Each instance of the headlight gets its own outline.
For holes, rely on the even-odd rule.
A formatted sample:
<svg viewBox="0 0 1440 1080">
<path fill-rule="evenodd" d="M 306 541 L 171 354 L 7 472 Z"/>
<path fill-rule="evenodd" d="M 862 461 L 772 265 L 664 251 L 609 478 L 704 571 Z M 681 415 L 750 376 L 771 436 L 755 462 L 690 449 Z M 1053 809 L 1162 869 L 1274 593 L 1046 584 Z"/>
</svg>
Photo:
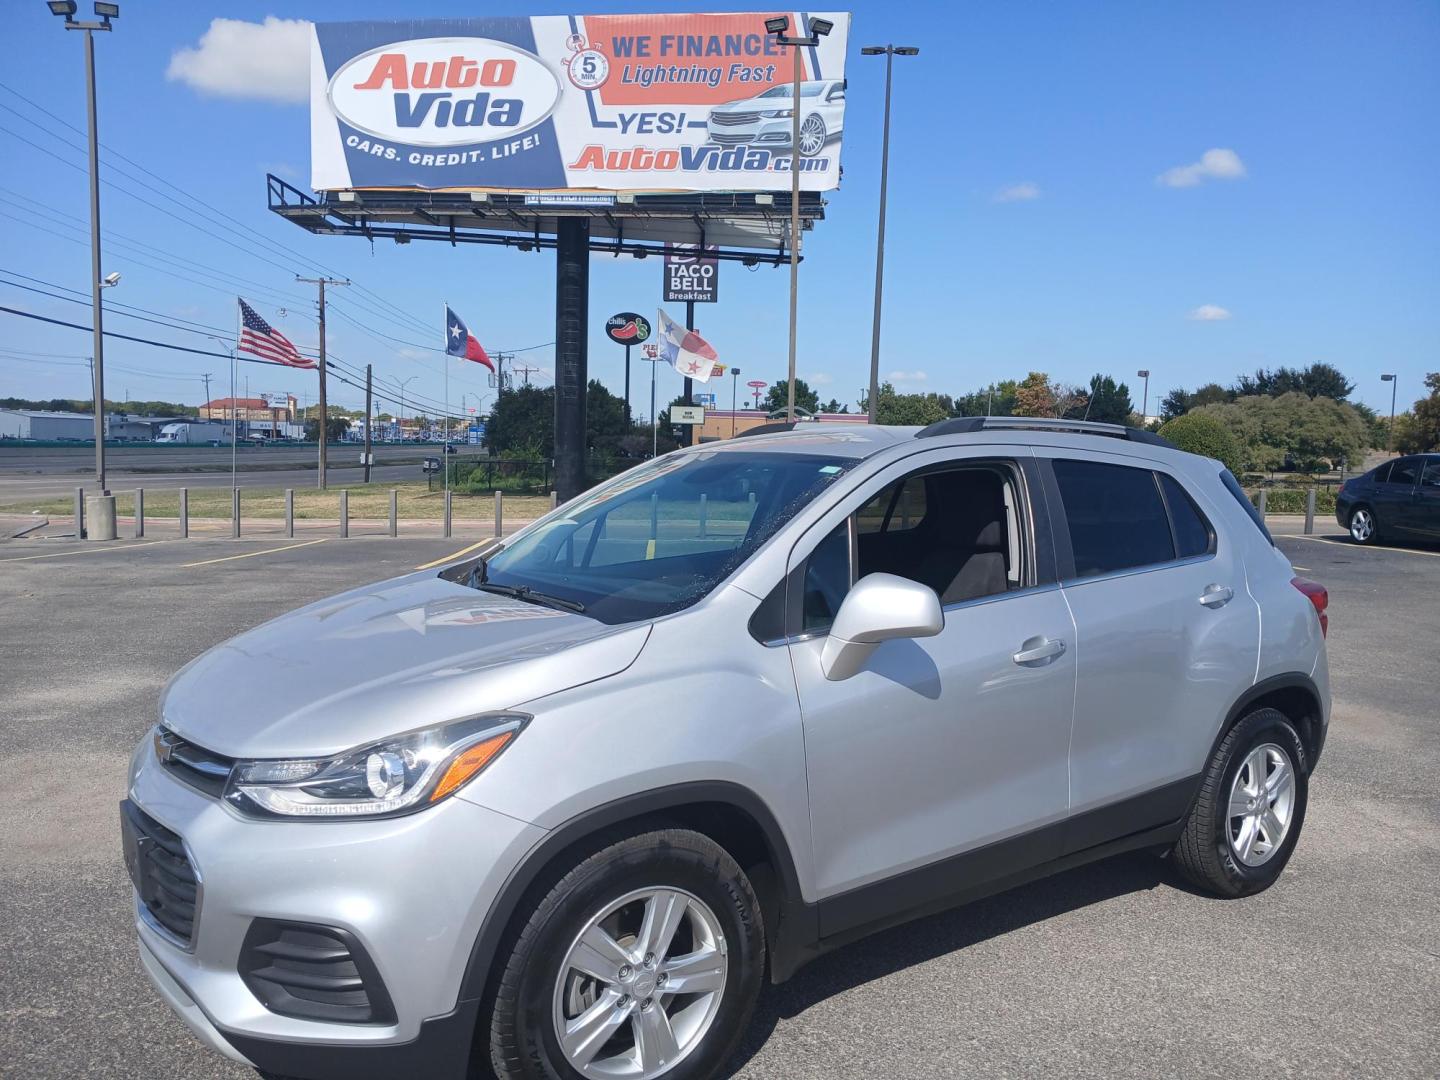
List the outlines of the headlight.
<svg viewBox="0 0 1440 1080">
<path fill-rule="evenodd" d="M 762 115 L 771 118 L 787 118 L 793 116 L 793 108 L 784 108 L 765 111 Z"/>
<path fill-rule="evenodd" d="M 513 740 L 530 717 L 516 713 L 493 713 L 407 733 L 328 758 L 239 761 L 234 767 L 225 794 L 226 800 L 247 815 L 261 817 L 331 818 L 388 816 L 414 811 L 444 799 L 473 778 Z"/>
</svg>

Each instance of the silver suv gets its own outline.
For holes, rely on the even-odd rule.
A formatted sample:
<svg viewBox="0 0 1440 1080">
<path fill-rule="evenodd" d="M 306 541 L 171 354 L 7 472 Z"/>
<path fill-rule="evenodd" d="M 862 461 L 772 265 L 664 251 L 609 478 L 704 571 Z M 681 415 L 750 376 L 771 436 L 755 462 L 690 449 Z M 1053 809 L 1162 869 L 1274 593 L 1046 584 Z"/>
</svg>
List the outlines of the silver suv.
<svg viewBox="0 0 1440 1080">
<path fill-rule="evenodd" d="M 169 683 L 157 727 L 135 753 L 122 820 L 143 964 L 162 995 L 200 1038 L 230 1058 L 290 1077 L 459 1077 L 488 1064 L 501 1077 L 707 1078 L 733 1053 L 764 980 L 783 981 L 814 956 L 873 930 L 1119 851 L 1165 852 L 1191 882 L 1225 897 L 1255 893 L 1275 881 L 1297 844 L 1329 713 L 1324 589 L 1294 577 L 1231 475 L 1144 432 L 1103 425 L 960 418 L 920 430 L 811 424 L 673 453 L 640 466 L 570 502 L 478 558 L 372 585 L 299 609 L 199 656 Z"/>
</svg>

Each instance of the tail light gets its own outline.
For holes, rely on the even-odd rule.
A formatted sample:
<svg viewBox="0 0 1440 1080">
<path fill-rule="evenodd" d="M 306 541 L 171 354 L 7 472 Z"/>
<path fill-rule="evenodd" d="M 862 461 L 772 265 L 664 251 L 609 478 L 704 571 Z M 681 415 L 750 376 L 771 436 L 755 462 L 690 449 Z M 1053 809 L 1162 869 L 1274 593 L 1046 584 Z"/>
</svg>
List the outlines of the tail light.
<svg viewBox="0 0 1440 1080">
<path fill-rule="evenodd" d="M 1312 580 L 1300 577 L 1294 577 L 1290 583 L 1311 601 L 1317 613 L 1323 637 L 1328 635 L 1328 591 L 1324 586 Z"/>
</svg>

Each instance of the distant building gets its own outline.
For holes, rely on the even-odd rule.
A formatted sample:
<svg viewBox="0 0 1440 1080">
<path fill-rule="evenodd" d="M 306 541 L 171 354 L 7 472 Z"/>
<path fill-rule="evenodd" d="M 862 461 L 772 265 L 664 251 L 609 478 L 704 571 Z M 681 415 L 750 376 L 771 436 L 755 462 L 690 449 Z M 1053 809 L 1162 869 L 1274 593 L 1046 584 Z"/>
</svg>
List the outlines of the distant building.
<svg viewBox="0 0 1440 1080">
<path fill-rule="evenodd" d="M 238 421 L 246 437 L 262 436 L 272 438 L 286 437 L 292 424 L 297 421 L 297 399 L 292 395 L 269 395 L 250 398 L 221 398 L 208 402 L 199 409 L 199 419 L 229 422 Z"/>
<path fill-rule="evenodd" d="M 704 423 L 700 426 L 696 442 L 706 442 L 727 439 L 764 424 L 781 422 L 764 411 L 752 410 L 707 410 Z M 867 414 L 819 413 L 812 419 L 818 423 L 868 423 Z"/>
<path fill-rule="evenodd" d="M 40 440 L 45 441 L 70 440 L 88 440 L 94 442 L 94 417 L 90 414 L 82 413 L 0 409 L 0 438 Z"/>
</svg>

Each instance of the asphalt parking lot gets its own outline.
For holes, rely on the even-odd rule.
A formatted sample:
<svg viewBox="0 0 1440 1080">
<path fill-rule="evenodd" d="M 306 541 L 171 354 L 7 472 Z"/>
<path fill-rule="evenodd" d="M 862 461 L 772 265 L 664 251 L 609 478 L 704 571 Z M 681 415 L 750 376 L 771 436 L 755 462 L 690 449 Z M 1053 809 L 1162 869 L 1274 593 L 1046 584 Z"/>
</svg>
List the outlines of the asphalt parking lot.
<svg viewBox="0 0 1440 1080">
<path fill-rule="evenodd" d="M 1225 902 L 1193 894 L 1158 858 L 1135 856 L 1102 863 L 876 936 L 815 963 L 786 985 L 767 991 L 733 1074 L 747 1078 L 1094 1076 L 1434 1077 L 1440 1074 L 1440 670 L 1440 549 L 1359 549 L 1323 528 L 1318 537 L 1280 536 L 1278 543 L 1299 569 L 1330 587 L 1333 723 L 1297 854 L 1277 886 L 1257 898 Z M 236 1078 L 251 1075 L 202 1048 L 151 992 L 135 958 L 129 887 L 118 853 L 117 812 L 129 750 L 154 721 L 159 690 L 172 673 L 197 653 L 275 614 L 349 586 L 430 563 L 466 546 L 454 539 L 129 542 L 99 548 L 49 540 L 0 543 L 0 850 L 0 1077 Z"/>
</svg>

